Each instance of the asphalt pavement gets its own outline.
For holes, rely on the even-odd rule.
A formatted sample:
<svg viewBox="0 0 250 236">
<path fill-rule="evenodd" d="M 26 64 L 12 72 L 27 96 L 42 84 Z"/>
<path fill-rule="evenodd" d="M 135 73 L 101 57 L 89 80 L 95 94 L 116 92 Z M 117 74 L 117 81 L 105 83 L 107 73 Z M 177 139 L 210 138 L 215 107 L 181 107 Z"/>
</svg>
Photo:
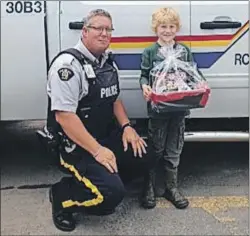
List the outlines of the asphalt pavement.
<svg viewBox="0 0 250 236">
<path fill-rule="evenodd" d="M 159 197 L 156 209 L 148 210 L 141 209 L 137 199 L 141 186 L 141 178 L 136 179 L 126 185 L 127 195 L 122 203 L 113 215 L 99 217 L 99 216 L 76 215 L 77 221 L 77 229 L 71 233 L 63 233 L 54 227 L 51 217 L 51 206 L 48 200 L 48 189 L 50 185 L 58 181 L 64 174 L 57 169 L 47 154 L 42 148 L 35 134 L 35 130 L 42 127 L 43 122 L 39 121 L 31 122 L 17 122 L 0 126 L 1 135 L 0 140 L 1 174 L 1 235 L 92 235 L 249 235 L 249 143 L 186 143 L 181 159 L 179 180 L 182 191 L 186 194 L 190 201 L 190 207 L 185 210 L 177 210 L 165 199 Z"/>
</svg>

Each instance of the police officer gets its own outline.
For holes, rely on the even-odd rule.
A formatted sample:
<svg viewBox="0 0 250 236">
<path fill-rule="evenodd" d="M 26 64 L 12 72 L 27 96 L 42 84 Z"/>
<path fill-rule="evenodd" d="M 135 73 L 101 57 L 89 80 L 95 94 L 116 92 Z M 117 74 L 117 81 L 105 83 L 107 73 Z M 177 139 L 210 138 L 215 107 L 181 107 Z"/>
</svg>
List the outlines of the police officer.
<svg viewBox="0 0 250 236">
<path fill-rule="evenodd" d="M 80 41 L 73 49 L 59 53 L 52 62 L 48 75 L 47 91 L 49 100 L 47 124 L 48 130 L 55 136 L 59 143 L 60 165 L 72 175 L 62 178 L 60 182 L 54 184 L 51 188 L 49 194 L 52 205 L 52 211 L 53 221 L 56 227 L 64 231 L 72 231 L 75 227 L 75 221 L 72 214 L 79 211 L 94 214 L 103 215 L 113 213 L 115 208 L 124 198 L 125 190 L 119 174 L 122 167 L 131 168 L 139 163 L 144 169 L 150 161 L 149 147 L 131 126 L 119 96 L 120 91 L 117 68 L 109 54 L 106 50 L 109 45 L 113 28 L 111 15 L 104 10 L 98 9 L 90 12 L 85 20 Z M 151 191 L 152 186 L 148 186 L 147 193 Z M 115 129 L 118 122 L 119 129 Z"/>
</svg>

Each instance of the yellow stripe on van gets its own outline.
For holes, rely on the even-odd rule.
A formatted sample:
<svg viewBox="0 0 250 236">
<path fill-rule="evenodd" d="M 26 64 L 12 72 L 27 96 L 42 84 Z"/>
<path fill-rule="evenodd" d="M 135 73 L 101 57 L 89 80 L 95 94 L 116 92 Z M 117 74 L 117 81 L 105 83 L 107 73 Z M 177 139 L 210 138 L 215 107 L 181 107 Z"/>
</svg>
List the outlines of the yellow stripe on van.
<svg viewBox="0 0 250 236">
<path fill-rule="evenodd" d="M 140 42 L 136 43 L 132 42 L 133 43 L 111 43 L 110 45 L 110 49 L 143 49 L 152 45 L 155 42 Z M 190 42 L 188 41 L 183 41 L 179 42 L 182 43 L 188 46 L 190 45 Z"/>
<path fill-rule="evenodd" d="M 221 40 L 219 41 L 216 40 L 212 41 L 192 41 L 191 43 L 191 47 L 217 47 L 228 46 L 230 42 L 230 40 Z"/>
</svg>

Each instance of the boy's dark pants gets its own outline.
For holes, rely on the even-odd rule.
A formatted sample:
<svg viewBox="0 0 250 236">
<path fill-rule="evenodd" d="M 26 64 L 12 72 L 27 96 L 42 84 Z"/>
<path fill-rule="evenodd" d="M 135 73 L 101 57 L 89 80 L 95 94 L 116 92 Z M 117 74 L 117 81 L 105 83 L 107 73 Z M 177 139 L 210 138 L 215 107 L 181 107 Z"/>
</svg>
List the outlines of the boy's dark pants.
<svg viewBox="0 0 250 236">
<path fill-rule="evenodd" d="M 179 166 L 180 158 L 184 143 L 185 120 L 185 116 L 170 116 L 163 119 L 149 119 L 149 127 L 148 131 L 149 139 L 152 145 L 154 150 L 155 158 L 157 159 L 156 164 L 162 157 L 165 165 L 169 168 L 174 169 Z"/>
<path fill-rule="evenodd" d="M 172 201 L 174 205 L 178 208 L 184 208 L 188 205 L 188 201 L 181 194 L 178 190 L 177 186 L 177 182 L 178 168 L 180 161 L 180 156 L 183 148 L 184 142 L 185 120 L 185 116 L 171 115 L 163 119 L 149 118 L 148 133 L 149 141 L 150 145 L 152 145 L 154 152 L 155 161 L 150 172 L 149 177 L 152 181 L 155 187 L 155 175 L 157 165 L 160 160 L 163 162 L 164 174 L 165 190 L 164 195 L 167 199 Z"/>
</svg>

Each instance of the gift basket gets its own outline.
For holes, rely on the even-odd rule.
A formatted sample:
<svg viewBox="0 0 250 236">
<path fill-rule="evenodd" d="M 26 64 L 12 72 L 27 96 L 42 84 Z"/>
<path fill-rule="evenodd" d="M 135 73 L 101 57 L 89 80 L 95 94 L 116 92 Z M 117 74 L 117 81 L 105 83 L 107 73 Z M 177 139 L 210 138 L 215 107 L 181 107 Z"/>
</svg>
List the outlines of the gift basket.
<svg viewBox="0 0 250 236">
<path fill-rule="evenodd" d="M 164 46 L 159 49 L 158 56 L 163 59 L 161 62 L 154 66 L 150 72 L 151 86 L 152 84 L 151 105 L 153 110 L 159 113 L 171 111 L 183 111 L 196 108 L 203 108 L 206 106 L 210 93 L 210 89 L 205 79 L 201 73 L 197 68 L 196 63 L 192 62 L 183 61 L 182 58 L 186 56 L 187 52 L 185 48 L 178 44 L 175 48 L 170 46 Z"/>
</svg>

